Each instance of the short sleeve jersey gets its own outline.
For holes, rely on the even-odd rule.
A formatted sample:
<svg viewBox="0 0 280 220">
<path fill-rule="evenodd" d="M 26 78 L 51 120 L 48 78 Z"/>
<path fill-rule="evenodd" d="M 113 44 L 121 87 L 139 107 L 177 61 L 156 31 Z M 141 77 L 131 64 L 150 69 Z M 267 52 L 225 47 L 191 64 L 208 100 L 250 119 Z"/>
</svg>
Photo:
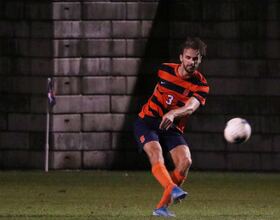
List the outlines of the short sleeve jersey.
<svg viewBox="0 0 280 220">
<path fill-rule="evenodd" d="M 192 97 L 194 97 L 199 101 L 201 105 L 205 105 L 206 97 L 209 92 L 209 87 L 205 78 L 199 71 L 195 71 L 191 78 L 186 79 L 182 79 L 179 75 L 178 70 L 180 64 L 170 63 L 164 63 L 159 67 L 158 72 L 159 81 L 158 82 L 151 97 L 149 99 L 146 104 L 144 104 L 140 113 L 139 112 L 139 117 L 143 118 L 147 117 L 151 117 L 160 118 L 166 113 L 170 110 L 178 108 L 184 106 L 187 101 Z M 174 120 L 174 123 L 178 130 L 184 132 L 187 116 Z"/>
</svg>

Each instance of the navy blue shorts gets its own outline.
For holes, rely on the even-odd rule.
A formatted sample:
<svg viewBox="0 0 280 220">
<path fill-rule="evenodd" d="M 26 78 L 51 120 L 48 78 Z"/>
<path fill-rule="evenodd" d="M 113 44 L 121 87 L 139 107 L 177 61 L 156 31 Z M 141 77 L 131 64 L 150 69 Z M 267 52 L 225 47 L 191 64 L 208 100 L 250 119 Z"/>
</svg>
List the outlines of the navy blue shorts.
<svg viewBox="0 0 280 220">
<path fill-rule="evenodd" d="M 134 125 L 134 134 L 140 151 L 142 151 L 145 144 L 151 141 L 158 141 L 161 145 L 163 149 L 163 150 L 170 151 L 174 148 L 179 145 L 187 145 L 187 143 L 183 136 L 183 135 L 180 131 L 175 128 L 172 127 L 167 130 L 163 130 L 159 129 L 159 127 L 161 120 L 157 118 L 147 117 L 143 119 L 138 117 L 135 122 Z"/>
</svg>

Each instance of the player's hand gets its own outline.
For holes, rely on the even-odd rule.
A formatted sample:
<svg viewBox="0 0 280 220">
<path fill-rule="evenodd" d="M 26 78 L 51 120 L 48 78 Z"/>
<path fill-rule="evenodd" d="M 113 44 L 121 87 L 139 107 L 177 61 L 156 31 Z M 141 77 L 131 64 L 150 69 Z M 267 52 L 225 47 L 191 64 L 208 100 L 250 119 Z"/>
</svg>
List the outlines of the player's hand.
<svg viewBox="0 0 280 220">
<path fill-rule="evenodd" d="M 168 112 L 162 116 L 162 120 L 159 127 L 160 129 L 167 130 L 172 126 L 174 119 L 174 115 L 173 111 L 170 111 Z"/>
</svg>

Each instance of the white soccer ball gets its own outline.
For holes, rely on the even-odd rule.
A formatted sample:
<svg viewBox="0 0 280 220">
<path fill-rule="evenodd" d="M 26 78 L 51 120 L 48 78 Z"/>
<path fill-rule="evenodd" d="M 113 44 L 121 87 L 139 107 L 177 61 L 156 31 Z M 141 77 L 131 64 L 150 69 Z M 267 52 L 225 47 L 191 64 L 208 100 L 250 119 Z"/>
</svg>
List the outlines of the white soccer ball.
<svg viewBox="0 0 280 220">
<path fill-rule="evenodd" d="M 245 142 L 250 138 L 251 134 L 251 127 L 249 123 L 245 119 L 241 118 L 234 118 L 228 121 L 224 130 L 224 136 L 228 143 L 240 144 Z"/>
</svg>

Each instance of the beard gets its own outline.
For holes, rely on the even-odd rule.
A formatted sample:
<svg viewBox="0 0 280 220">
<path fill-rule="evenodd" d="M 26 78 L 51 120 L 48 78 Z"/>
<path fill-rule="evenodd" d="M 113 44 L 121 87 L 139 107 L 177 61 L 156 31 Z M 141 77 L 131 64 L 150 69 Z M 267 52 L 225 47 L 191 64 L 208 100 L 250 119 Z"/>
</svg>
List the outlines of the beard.
<svg viewBox="0 0 280 220">
<path fill-rule="evenodd" d="M 192 74 L 193 74 L 196 69 L 197 69 L 195 65 L 187 65 L 185 66 L 184 64 L 184 68 L 187 73 Z"/>
</svg>

